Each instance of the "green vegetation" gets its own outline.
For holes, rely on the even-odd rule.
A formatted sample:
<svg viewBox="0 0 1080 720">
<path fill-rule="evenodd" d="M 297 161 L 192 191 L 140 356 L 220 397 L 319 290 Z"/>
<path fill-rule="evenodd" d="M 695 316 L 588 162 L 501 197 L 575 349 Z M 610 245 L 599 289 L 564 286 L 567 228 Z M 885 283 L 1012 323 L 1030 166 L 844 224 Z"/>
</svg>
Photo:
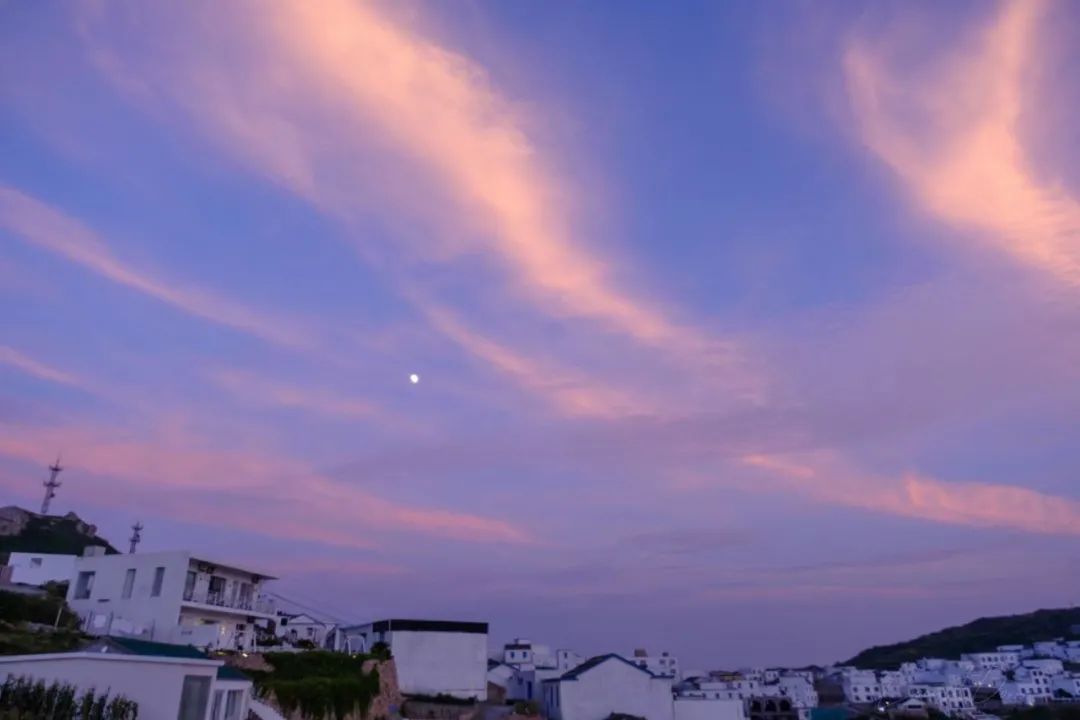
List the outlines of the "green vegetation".
<svg viewBox="0 0 1080 720">
<path fill-rule="evenodd" d="M 40 596 L 0 590 L 0 617 L 10 623 L 35 623 L 52 626 L 59 619 L 59 627 L 71 629 L 78 627 L 78 617 L 66 605 L 64 599 L 49 595 Z"/>
<path fill-rule="evenodd" d="M 76 686 L 55 682 L 50 685 L 29 678 L 9 676 L 0 688 L 0 720 L 76 720 L 136 720 L 138 713 L 138 704 L 122 696 L 109 697 L 108 691 L 99 696 L 91 689 L 80 694 Z"/>
<path fill-rule="evenodd" d="M 513 709 L 514 714 L 527 717 L 539 716 L 540 712 L 539 704 L 535 701 L 519 701 L 514 704 Z"/>
<path fill-rule="evenodd" d="M 1061 637 L 1069 637 L 1073 627 L 1080 626 L 1080 607 L 1060 609 L 1046 609 L 1022 615 L 982 618 L 961 626 L 953 627 L 925 635 L 906 642 L 871 648 L 860 653 L 844 663 L 870 669 L 894 669 L 904 662 L 910 662 L 922 657 L 957 658 L 964 653 L 990 651 L 1000 645 L 1024 644 Z"/>
<path fill-rule="evenodd" d="M 379 692 L 380 684 L 377 669 L 365 674 L 362 667 L 369 656 L 344 654 L 324 651 L 295 653 L 267 653 L 263 657 L 274 670 L 270 672 L 248 671 L 254 680 L 257 692 L 262 697 L 271 697 L 287 715 L 299 710 L 302 717 L 312 720 L 336 719 L 342 720 L 351 713 L 366 714 L 371 702 Z"/>
<path fill-rule="evenodd" d="M 72 516 L 34 516 L 29 519 L 26 526 L 20 534 L 11 536 L 0 536 L 0 552 L 28 552 L 50 554 L 82 555 L 87 546 L 103 546 L 107 554 L 117 554 L 116 550 L 105 539 L 85 534 L 79 530 L 79 521 Z"/>
</svg>

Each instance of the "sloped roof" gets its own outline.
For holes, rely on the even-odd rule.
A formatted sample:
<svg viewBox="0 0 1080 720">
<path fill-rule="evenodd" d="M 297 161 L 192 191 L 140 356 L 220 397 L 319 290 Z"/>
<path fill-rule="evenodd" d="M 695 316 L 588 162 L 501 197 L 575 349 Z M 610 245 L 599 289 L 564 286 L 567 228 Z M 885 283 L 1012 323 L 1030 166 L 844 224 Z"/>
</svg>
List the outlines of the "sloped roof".
<svg viewBox="0 0 1080 720">
<path fill-rule="evenodd" d="M 251 678 L 239 669 L 229 665 L 223 665 L 218 668 L 216 677 L 220 680 L 230 680 L 251 681 Z"/>
<path fill-rule="evenodd" d="M 550 681 L 577 680 L 581 675 L 611 659 L 617 660 L 651 677 L 657 677 L 652 673 L 621 656 L 613 653 L 593 657 L 559 677 Z"/>
</svg>

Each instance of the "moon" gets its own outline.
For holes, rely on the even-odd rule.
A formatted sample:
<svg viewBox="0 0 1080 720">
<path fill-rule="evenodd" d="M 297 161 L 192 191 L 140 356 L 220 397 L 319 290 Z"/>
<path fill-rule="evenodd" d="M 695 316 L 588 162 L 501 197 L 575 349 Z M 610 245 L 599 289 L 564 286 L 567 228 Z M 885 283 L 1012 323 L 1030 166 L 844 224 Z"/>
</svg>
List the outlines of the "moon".
<svg viewBox="0 0 1080 720">
<path fill-rule="evenodd" d="M 420 377 L 418 374 L 414 373 L 409 375 L 409 379 L 412 384 L 416 384 L 420 382 Z"/>
</svg>

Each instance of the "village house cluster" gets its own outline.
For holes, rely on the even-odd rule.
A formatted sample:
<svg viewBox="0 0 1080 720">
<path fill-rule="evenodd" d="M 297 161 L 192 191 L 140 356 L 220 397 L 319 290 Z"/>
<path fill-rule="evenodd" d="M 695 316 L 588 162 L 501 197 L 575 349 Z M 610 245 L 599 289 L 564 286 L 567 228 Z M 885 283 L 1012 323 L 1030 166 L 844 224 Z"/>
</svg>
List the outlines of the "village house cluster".
<svg viewBox="0 0 1080 720">
<path fill-rule="evenodd" d="M 316 649 L 347 653 L 370 653 L 384 647 L 394 658 L 399 689 L 406 695 L 450 697 L 506 705 L 525 702 L 551 720 L 602 720 L 615 713 L 656 720 L 821 720 L 865 714 L 926 717 L 932 712 L 970 720 L 985 720 L 994 708 L 1080 701 L 1080 641 L 1066 639 L 998 647 L 952 659 L 924 658 L 888 671 L 845 666 L 797 668 L 745 668 L 735 671 L 688 670 L 669 652 L 651 653 L 642 648 L 590 657 L 518 637 L 491 655 L 487 622 L 392 617 L 360 624 L 333 622 L 312 611 L 284 610 L 268 585 L 276 578 L 264 571 L 190 551 L 136 553 L 134 541 L 128 554 L 110 554 L 93 544 L 80 556 L 10 551 L 0 569 L 0 589 L 31 594 L 49 582 L 67 582 L 67 605 L 79 616 L 83 630 L 98 640 L 80 652 L 0 657 L 0 679 L 12 675 L 111 687 L 145 703 L 139 716 L 151 720 L 246 720 L 257 705 L 250 680 L 207 653 L 224 650 L 246 655 L 268 649 L 293 653 Z M 0 535 L 17 528 L 27 510 L 0 507 Z"/>
</svg>

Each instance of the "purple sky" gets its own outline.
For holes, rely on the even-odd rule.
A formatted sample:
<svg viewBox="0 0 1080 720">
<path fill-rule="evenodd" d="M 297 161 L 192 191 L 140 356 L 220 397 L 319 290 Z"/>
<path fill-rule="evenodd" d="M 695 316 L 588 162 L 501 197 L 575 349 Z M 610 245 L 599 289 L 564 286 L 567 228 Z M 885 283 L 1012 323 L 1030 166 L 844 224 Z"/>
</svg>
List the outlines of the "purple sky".
<svg viewBox="0 0 1080 720">
<path fill-rule="evenodd" d="M 1080 83 L 1080 7 L 1070 2 L 550 3 L 523 0 L 384 4 L 188 0 L 156 3 L 0 2 L 0 481 L 5 501 L 36 508 L 47 463 L 61 450 L 68 468 L 54 509 L 87 516 L 118 546 L 137 517 L 146 524 L 143 549 L 189 548 L 280 572 L 279 592 L 353 621 L 391 615 L 491 620 L 494 642 L 517 634 L 590 653 L 643 646 L 678 653 L 687 667 L 838 661 L 864 647 L 984 616 L 1076 602 L 1080 527 Z"/>
</svg>

